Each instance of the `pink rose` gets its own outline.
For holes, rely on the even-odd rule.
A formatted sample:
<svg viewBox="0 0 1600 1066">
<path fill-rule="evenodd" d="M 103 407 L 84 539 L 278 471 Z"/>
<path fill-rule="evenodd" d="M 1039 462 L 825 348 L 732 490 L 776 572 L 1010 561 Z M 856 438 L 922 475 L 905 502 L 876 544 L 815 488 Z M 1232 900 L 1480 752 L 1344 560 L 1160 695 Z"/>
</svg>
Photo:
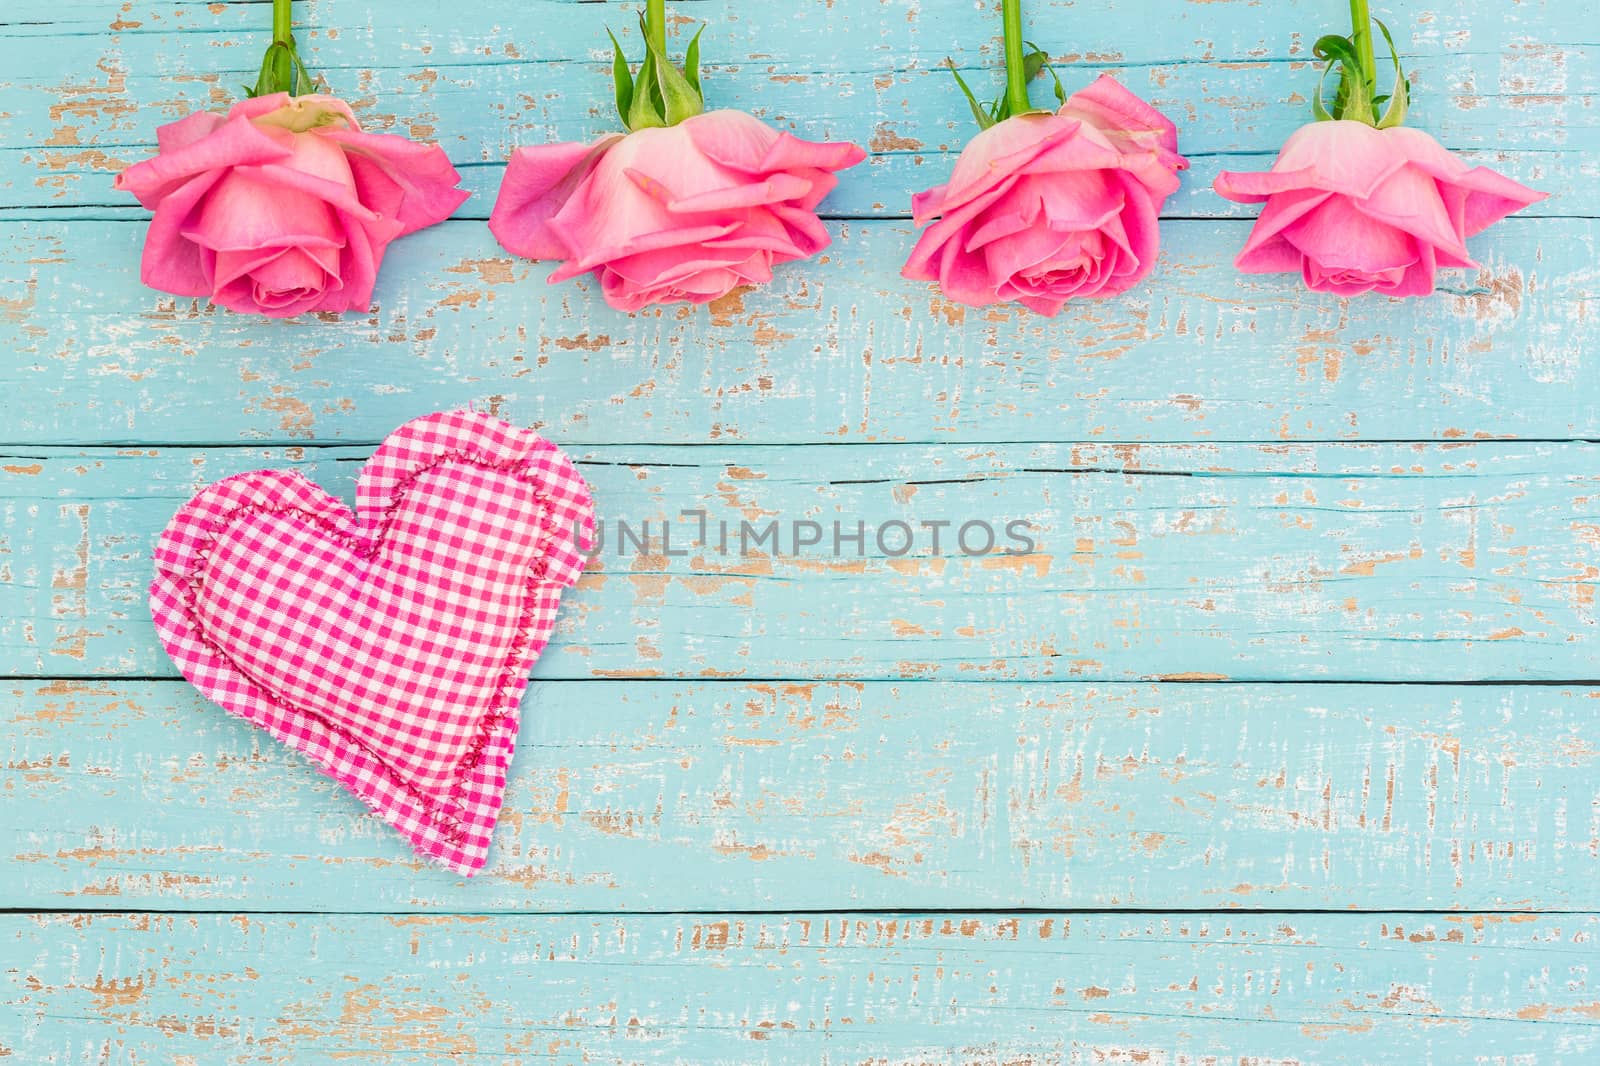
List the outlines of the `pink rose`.
<svg viewBox="0 0 1600 1066">
<path fill-rule="evenodd" d="M 141 276 L 146 285 L 181 296 L 205 297 L 228 309 L 283 318 L 307 311 L 367 310 L 383 254 L 391 240 L 445 219 L 467 197 L 442 150 L 397 136 L 363 133 L 346 103 L 331 96 L 276 94 L 239 102 L 225 116 L 201 111 L 158 130 L 159 154 L 118 174 L 115 184 L 155 212 L 144 245 Z"/>
<path fill-rule="evenodd" d="M 1436 267 L 1475 267 L 1463 241 L 1511 213 L 1545 197 L 1485 167 L 1468 167 L 1423 131 L 1402 127 L 1380 130 L 1361 121 L 1316 121 L 1299 129 L 1288 140 L 1268 173 L 1222 172 L 1215 181 L 1216 192 L 1233 201 L 1266 203 L 1235 265 L 1246 273 L 1300 271 L 1308 288 L 1348 296 L 1370 291 L 1402 297 L 1432 293 Z"/>
<path fill-rule="evenodd" d="M 1158 216 L 1165 199 L 1179 188 L 1177 172 L 1188 164 L 1177 152 L 1176 127 L 1159 112 L 1106 75 L 1070 97 L 1056 114 L 1017 114 L 981 132 L 964 147 L 948 183 L 913 196 L 913 216 L 919 225 L 938 218 L 922 233 L 901 274 L 909 280 L 937 281 L 948 298 L 973 307 L 1014 300 L 1037 312 L 1054 316 L 1071 297 L 1109 297 L 1126 291 L 1150 271 L 1158 254 Z"/>
<path fill-rule="evenodd" d="M 850 143 L 813 143 L 774 130 L 744 112 L 721 110 L 691 116 L 676 125 L 605 137 L 591 145 L 566 143 L 518 148 L 512 156 L 488 225 L 504 248 L 526 258 L 566 260 L 549 278 L 553 284 L 591 271 L 598 277 L 604 299 L 615 309 L 632 312 L 651 304 L 679 301 L 704 304 L 741 285 L 766 283 L 777 264 L 810 256 L 829 245 L 829 237 L 814 210 L 837 182 L 833 172 L 860 163 L 865 151 Z"/>
</svg>

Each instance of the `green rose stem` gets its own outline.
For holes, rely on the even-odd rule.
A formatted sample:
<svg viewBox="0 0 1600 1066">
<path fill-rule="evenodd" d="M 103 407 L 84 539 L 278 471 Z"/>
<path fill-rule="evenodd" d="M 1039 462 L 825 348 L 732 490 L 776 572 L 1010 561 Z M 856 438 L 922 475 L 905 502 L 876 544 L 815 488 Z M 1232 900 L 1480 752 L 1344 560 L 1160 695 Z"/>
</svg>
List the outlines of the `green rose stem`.
<svg viewBox="0 0 1600 1066">
<path fill-rule="evenodd" d="M 1326 62 L 1312 100 L 1313 115 L 1320 121 L 1340 119 L 1362 122 L 1382 130 L 1404 124 L 1409 105 L 1410 89 L 1392 35 L 1384 23 L 1371 17 L 1367 0 L 1350 0 L 1351 32 L 1349 36 L 1330 34 L 1319 37 L 1312 50 L 1315 57 Z M 1394 85 L 1386 95 L 1378 93 L 1373 24 L 1384 36 L 1394 68 Z M 1336 69 L 1340 71 L 1337 92 L 1331 111 L 1324 101 L 1324 84 L 1328 75 Z"/>
<path fill-rule="evenodd" d="M 1033 110 L 1028 96 L 1021 14 L 1021 0 L 1002 0 L 1006 77 L 1006 111 L 1011 115 L 1021 115 Z M 1351 0 L 1357 4 L 1363 0 Z"/>
<path fill-rule="evenodd" d="M 1027 114 L 1048 114 L 1048 110 L 1032 106 L 1027 88 L 1029 81 L 1042 70 L 1050 72 L 1055 84 L 1055 94 L 1059 105 L 1065 103 L 1066 95 L 1059 78 L 1049 63 L 1047 53 L 1023 39 L 1021 0 L 1002 0 L 1003 36 L 1005 63 L 1005 88 L 1001 96 L 987 103 L 980 103 L 951 59 L 945 61 L 981 130 L 1007 118 Z"/>
<path fill-rule="evenodd" d="M 646 16 L 646 30 L 649 44 L 664 56 L 666 52 L 666 35 L 665 0 L 648 0 Z"/>
<path fill-rule="evenodd" d="M 1353 33 L 1351 39 L 1359 67 L 1359 77 L 1365 87 L 1367 100 L 1372 100 L 1376 93 L 1376 65 L 1371 22 L 1367 0 L 1350 0 Z"/>
<path fill-rule="evenodd" d="M 648 0 L 645 11 L 639 15 L 640 28 L 646 44 L 646 54 L 635 75 L 614 34 L 610 35 L 613 46 L 613 76 L 618 114 L 629 132 L 652 127 L 668 127 L 705 112 L 699 77 L 699 31 L 691 38 L 681 69 L 668 58 L 666 50 L 666 17 L 664 0 Z"/>
<path fill-rule="evenodd" d="M 292 33 L 292 0 L 273 0 L 273 43 L 293 47 Z"/>
<path fill-rule="evenodd" d="M 272 0 L 272 40 L 265 53 L 256 84 L 252 87 L 246 87 L 246 96 L 257 97 L 283 92 L 296 96 L 305 95 L 316 91 L 316 87 L 298 54 L 292 31 L 292 0 Z"/>
</svg>

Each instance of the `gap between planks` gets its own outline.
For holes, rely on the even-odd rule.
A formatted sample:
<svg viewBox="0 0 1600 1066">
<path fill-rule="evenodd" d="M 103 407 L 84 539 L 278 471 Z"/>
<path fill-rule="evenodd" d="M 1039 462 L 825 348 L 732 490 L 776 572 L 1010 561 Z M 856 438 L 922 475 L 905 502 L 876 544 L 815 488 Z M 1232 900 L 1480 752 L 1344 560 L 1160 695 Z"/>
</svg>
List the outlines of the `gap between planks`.
<svg viewBox="0 0 1600 1066">
<path fill-rule="evenodd" d="M 843 918 L 992 917 L 1093 916 L 1109 918 L 1165 916 L 1224 918 L 1235 916 L 1361 916 L 1390 915 L 1433 918 L 1491 915 L 1502 920 L 1526 916 L 1540 919 L 1568 917 L 1600 918 L 1600 911 L 1581 909 L 1541 909 L 1522 907 L 1423 907 L 1361 906 L 1313 908 L 1260 906 L 1200 907 L 1170 906 L 1157 907 L 1031 906 L 1005 906 L 831 907 L 777 907 L 761 909 L 715 908 L 642 909 L 621 907 L 604 909 L 485 909 L 453 908 L 437 911 L 380 909 L 372 910 L 334 908 L 306 909 L 232 907 L 128 907 L 109 909 L 56 906 L 37 908 L 0 907 L 0 916 L 84 916 L 98 919 L 122 916 L 163 916 L 340 917 L 445 920 L 457 918 L 552 919 L 619 918 Z"/>
<path fill-rule="evenodd" d="M 566 450 L 636 447 L 687 448 L 730 451 L 742 448 L 851 448 L 944 447 L 954 448 L 1025 447 L 1046 444 L 1067 448 L 1183 448 L 1287 446 L 1360 448 L 1367 446 L 1438 446 L 1456 449 L 1484 446 L 1600 444 L 1600 437 L 1542 437 L 1508 436 L 1489 438 L 1296 438 L 1287 441 L 1257 438 L 1201 439 L 1193 441 L 991 439 L 953 441 L 948 439 L 840 440 L 774 444 L 735 438 L 673 442 L 621 439 L 569 445 Z M 175 439 L 104 438 L 45 444 L 0 440 L 0 460 L 46 460 L 81 451 L 139 449 L 179 451 L 212 451 L 258 449 L 332 450 L 377 449 L 382 438 L 266 438 L 193 442 Z M 1103 466 L 1075 466 L 1051 468 L 1017 468 L 1019 473 L 1122 474 L 1133 476 L 1187 476 L 1211 471 L 1165 471 Z M 590 459 L 574 459 L 577 466 L 628 466 L 628 462 Z M 976 479 L 941 479 L 928 481 L 908 481 L 904 484 L 957 484 Z M 903 483 L 882 479 L 829 481 L 833 484 Z M 338 462 L 365 462 L 364 457 L 340 456 Z M 650 466 L 665 467 L 692 465 L 654 462 Z"/>
</svg>

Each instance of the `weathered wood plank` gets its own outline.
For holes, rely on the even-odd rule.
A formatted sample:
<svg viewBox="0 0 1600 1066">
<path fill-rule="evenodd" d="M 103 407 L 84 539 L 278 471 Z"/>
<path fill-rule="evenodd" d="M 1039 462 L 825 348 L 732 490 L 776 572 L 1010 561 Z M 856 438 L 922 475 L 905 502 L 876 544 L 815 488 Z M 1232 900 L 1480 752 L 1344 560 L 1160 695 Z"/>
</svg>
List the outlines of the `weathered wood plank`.
<svg viewBox="0 0 1600 1066">
<path fill-rule="evenodd" d="M 942 65 L 950 57 L 982 86 L 993 79 L 995 19 L 988 8 L 952 0 L 857 11 L 819 0 L 749 14 L 731 3 L 695 4 L 681 17 L 710 19 L 704 40 L 714 105 L 746 108 L 811 138 L 852 138 L 874 150 L 874 164 L 849 174 L 827 210 L 844 215 L 906 215 L 910 192 L 944 179 L 951 154 L 971 133 L 966 107 Z M 628 23 L 631 7 L 550 3 L 469 5 L 441 27 L 426 19 L 396 19 L 382 4 L 345 2 L 312 6 L 304 39 L 310 62 L 359 105 L 369 125 L 439 140 L 457 163 L 476 166 L 471 185 L 484 194 L 463 208 L 463 216 L 483 217 L 510 148 L 531 140 L 587 138 L 613 125 L 603 26 Z M 0 29 L 0 51 L 7 56 L 0 115 L 0 182 L 13 206 L 40 208 L 124 202 L 109 189 L 110 173 L 145 155 L 157 125 L 195 108 L 225 105 L 254 74 L 263 19 L 249 6 L 160 2 L 62 11 L 47 4 Z M 1109 69 L 1181 122 L 1183 146 L 1203 163 L 1174 212 L 1234 216 L 1242 210 L 1206 192 L 1215 154 L 1269 153 L 1303 120 L 1316 71 L 1306 35 L 1336 29 L 1323 6 L 1303 3 L 1264 14 L 1252 3 L 1223 2 L 1177 11 L 1162 0 L 1127 0 L 1090 11 L 1072 5 L 1033 5 L 1033 36 L 1055 45 L 1073 87 Z M 1468 19 L 1462 11 L 1410 11 L 1395 23 L 1416 93 L 1415 119 L 1455 148 L 1479 149 L 1517 176 L 1556 193 L 1539 211 L 1567 215 L 1600 213 L 1592 151 L 1600 141 L 1593 103 L 1600 86 L 1600 66 L 1559 5 L 1505 2 Z"/>
<path fill-rule="evenodd" d="M 546 682 L 532 687 L 490 866 L 471 882 L 417 862 L 391 831 L 302 759 L 177 683 L 48 682 L 0 686 L 0 907 L 338 909 L 445 911 L 1060 907 L 1270 909 L 1298 908 L 1591 909 L 1600 903 L 1600 720 L 1596 690 L 1539 686 L 1055 685 Z"/>
<path fill-rule="evenodd" d="M 805 74 L 716 71 L 722 104 L 749 110 L 808 139 L 849 139 L 871 150 L 871 162 L 845 173 L 822 213 L 837 217 L 907 217 L 911 193 L 945 180 L 961 146 L 973 131 L 965 104 L 946 86 L 947 72 L 929 70 L 884 74 Z M 426 71 L 427 92 L 419 91 L 414 68 L 361 71 L 360 116 L 368 128 L 438 141 L 466 174 L 474 197 L 458 210 L 458 218 L 487 218 L 507 156 L 517 144 L 591 138 L 612 128 L 609 81 L 596 64 L 554 64 L 540 71 L 571 94 L 530 94 L 521 68 L 504 66 Z M 1315 65 L 1292 63 L 1245 68 L 1235 64 L 1071 68 L 1075 86 L 1108 69 L 1181 123 L 1180 148 L 1196 160 L 1182 193 L 1166 207 L 1170 216 L 1245 217 L 1253 211 L 1215 196 L 1209 185 L 1218 168 L 1261 169 L 1285 138 L 1308 118 L 1303 100 L 1316 76 Z M 112 174 L 151 153 L 155 126 L 199 107 L 227 107 L 232 84 L 248 76 L 239 71 L 210 77 L 193 92 L 175 91 L 170 78 L 118 77 L 118 93 L 157 105 L 126 109 L 150 129 L 94 131 L 77 110 L 62 115 L 61 85 L 37 85 L 6 132 L 7 153 L 0 156 L 0 182 L 9 206 L 47 216 L 53 208 L 103 204 L 135 212 L 138 206 L 111 188 Z M 1416 121 L 1451 147 L 1553 195 L 1526 215 L 1594 215 L 1600 212 L 1592 153 L 1600 134 L 1588 124 L 1595 92 L 1491 96 L 1463 90 Z M 1460 75 L 1469 86 L 1490 73 L 1458 72 L 1459 62 L 1440 59 L 1417 72 L 1438 81 Z M 1579 50 L 1550 65 L 1550 56 L 1538 56 L 1539 70 L 1596 68 L 1595 50 Z M 526 102 L 515 116 L 484 102 L 509 98 Z M 1478 65 L 1493 70 L 1502 57 L 1475 57 Z M 23 128 L 20 116 L 36 114 L 39 120 Z"/>
<path fill-rule="evenodd" d="M 1600 379 L 1584 370 L 1584 353 L 1600 346 L 1596 221 L 1512 220 L 1473 242 L 1485 269 L 1446 275 L 1446 292 L 1425 300 L 1344 300 L 1305 292 L 1296 278 L 1238 276 L 1230 260 L 1247 233 L 1244 222 L 1168 222 L 1165 255 L 1148 285 L 1126 299 L 1077 305 L 1053 321 L 1013 308 L 965 311 L 897 273 L 914 238 L 907 223 L 834 223 L 838 238 L 822 261 L 781 272 L 770 288 L 730 296 L 705 312 L 672 308 L 632 317 L 610 311 L 587 283 L 547 287 L 544 268 L 505 257 L 481 224 L 455 222 L 403 240 L 389 254 L 374 314 L 275 323 L 148 291 L 135 276 L 142 225 L 104 222 L 0 225 L 0 408 L 0 438 L 10 442 L 233 442 L 259 439 L 376 442 L 406 418 L 477 399 L 568 444 L 889 441 L 1399 439 L 1498 436 L 1600 438 Z"/>
<path fill-rule="evenodd" d="M 575 450 L 609 529 L 607 547 L 570 597 L 536 675 L 544 678 L 637 677 L 1064 679 L 1129 679 L 1195 676 L 1241 680 L 1564 680 L 1593 677 L 1594 589 L 1600 569 L 1600 445 L 1461 445 L 975 446 L 756 448 L 631 447 Z M 148 619 L 149 549 L 175 510 L 200 484 L 246 469 L 289 464 L 347 497 L 365 451 L 345 449 L 41 450 L 15 453 L 0 468 L 0 565 L 12 590 L 0 605 L 0 670 L 38 676 L 173 676 Z M 955 532 L 968 521 L 988 523 L 996 535 L 990 554 L 961 555 Z M 818 521 L 824 540 L 795 553 L 796 521 Z M 655 529 L 653 544 L 619 543 L 617 522 Z M 1030 523 L 1031 551 L 1006 531 L 1011 521 Z M 684 509 L 706 510 L 707 542 L 695 547 L 700 530 Z M 659 523 L 674 520 L 672 555 L 663 553 Z M 833 538 L 854 532 L 864 523 L 863 545 Z M 931 523 L 948 522 L 936 554 Z M 982 528 L 973 529 L 968 550 L 986 546 Z"/>
<path fill-rule="evenodd" d="M 962 144 L 973 132 L 966 107 L 943 70 L 801 74 L 768 68 L 713 71 L 721 105 L 740 107 L 809 139 L 851 139 L 873 151 L 870 163 L 845 173 L 822 211 L 832 217 L 907 217 L 911 193 L 944 181 Z M 112 174 L 151 153 L 155 126 L 199 107 L 226 107 L 244 70 L 185 80 L 127 73 L 102 58 L 90 84 L 63 87 L 53 64 L 36 84 L 0 86 L 18 110 L 0 123 L 9 151 L 0 156 L 0 185 L 10 207 L 47 218 L 53 208 L 103 204 L 137 214 L 136 205 L 110 188 Z M 1452 147 L 1552 194 L 1527 215 L 1600 215 L 1593 151 L 1600 141 L 1593 120 L 1596 87 L 1575 91 L 1543 84 L 1555 71 L 1600 69 L 1594 48 L 1510 56 L 1492 54 L 1417 62 L 1419 124 Z M 597 63 L 554 63 L 535 68 L 558 91 L 534 92 L 527 69 L 516 65 L 328 71 L 332 79 L 360 82 L 361 92 L 351 92 L 368 127 L 438 141 L 466 173 L 474 197 L 457 212 L 460 218 L 486 218 L 508 153 L 520 143 L 590 138 L 613 127 L 609 80 Z M 1254 212 L 1212 194 L 1209 183 L 1221 166 L 1259 170 L 1288 135 L 1309 117 L 1304 103 L 1317 74 L 1315 63 L 1072 66 L 1073 85 L 1084 84 L 1108 69 L 1181 123 L 1180 146 L 1197 164 L 1168 214 L 1197 217 L 1246 217 Z M 1524 93 L 1488 94 L 1474 88 L 1498 75 L 1528 89 Z M 93 119 L 104 110 L 116 116 L 103 131 Z M 81 94 L 82 104 L 62 103 L 63 89 Z M 991 72 L 968 70 L 976 80 Z"/>
<path fill-rule="evenodd" d="M 1032 36 L 1065 51 L 1069 83 L 1109 68 L 1179 118 L 1195 167 L 1169 210 L 1166 262 L 1140 294 L 1047 322 L 1007 311 L 965 314 L 895 276 L 910 242 L 906 195 L 943 177 L 968 128 L 943 58 L 974 72 L 993 62 L 993 7 L 962 0 L 683 4 L 680 15 L 707 19 L 714 97 L 812 137 L 852 137 L 874 150 L 826 205 L 841 236 L 828 257 L 703 313 L 616 317 L 581 285 L 550 290 L 467 220 L 397 246 L 372 316 L 289 324 L 243 320 L 149 293 L 134 278 L 140 216 L 109 189 L 110 173 L 147 152 L 156 124 L 227 97 L 258 57 L 265 6 L 158 0 L 22 0 L 0 17 L 0 441 L 0 673 L 170 677 L 142 604 L 153 536 L 197 485 L 241 468 L 294 463 L 345 495 L 364 451 L 406 417 L 471 400 L 544 428 L 583 456 L 608 519 L 660 521 L 692 506 L 733 521 L 1030 519 L 1040 546 L 1024 557 L 757 555 L 606 555 L 583 582 L 533 689 L 493 866 L 471 884 L 423 867 L 331 782 L 174 680 L 0 683 L 0 907 L 519 912 L 694 909 L 694 915 L 0 915 L 0 1058 L 18 1062 L 891 1061 L 1589 1062 L 1600 1056 L 1596 962 L 1600 722 L 1592 684 L 1468 686 L 1060 683 L 1051 678 L 1591 679 L 1600 451 L 1592 444 L 1320 447 L 1061 445 L 1026 442 L 1600 437 L 1600 397 L 1581 360 L 1593 348 L 1600 71 L 1592 34 L 1557 0 L 1411 9 L 1395 17 L 1425 129 L 1555 196 L 1474 244 L 1486 267 L 1428 302 L 1333 301 L 1230 270 L 1248 213 L 1206 190 L 1217 168 L 1260 165 L 1305 112 L 1311 36 L 1339 19 L 1322 0 L 1030 4 Z M 364 0 L 303 3 L 311 62 L 354 96 L 371 125 L 441 140 L 475 193 L 461 217 L 483 218 L 511 146 L 609 126 L 600 26 L 628 22 L 636 5 L 486 0 L 437 16 Z M 1130 914 L 1126 908 L 1409 909 L 1407 914 Z M 1092 913 L 839 914 L 836 909 L 1088 907 Z M 351 448 L 152 448 L 297 440 Z M 700 681 L 711 674 L 877 681 Z M 35 445 L 123 443 L 82 453 Z"/>
<path fill-rule="evenodd" d="M 706 55 L 784 57 L 821 69 L 855 69 L 866 56 L 867 66 L 940 64 L 949 55 L 974 52 L 997 60 L 998 30 L 996 14 L 963 0 L 889 0 L 868 4 L 821 0 L 801 0 L 755 13 L 739 0 L 678 0 L 673 30 L 704 22 Z M 631 32 L 640 0 L 479 0 L 466 10 L 401 19 L 377 0 L 302 0 L 297 6 L 297 38 L 320 60 L 354 64 L 374 55 L 404 61 L 476 61 L 497 56 L 528 64 L 582 56 L 599 59 L 605 50 L 590 38 L 605 25 Z M 1028 35 L 1111 63 L 1180 58 L 1236 60 L 1308 59 L 1311 43 L 1305 35 L 1339 31 L 1343 12 L 1330 13 L 1322 0 L 1280 0 L 1268 9 L 1251 0 L 1209 0 L 1208 5 L 1163 6 L 1154 0 L 1117 0 L 1088 8 L 1063 0 L 1035 0 L 1023 14 Z M 99 35 L 120 41 L 188 34 L 265 35 L 264 19 L 249 3 L 217 3 L 206 0 L 127 0 L 111 10 L 102 0 L 12 0 L 0 25 L 0 40 Z M 1405 55 L 1471 54 L 1550 40 L 1591 40 L 1563 0 L 1491 0 L 1471 9 L 1449 4 L 1414 3 L 1390 28 Z M 236 48 L 223 37 L 218 48 Z"/>
<path fill-rule="evenodd" d="M 509 1061 L 603 1062 L 1249 1062 L 1253 1063 L 1592 1062 L 1599 1050 L 1596 917 L 1405 914 L 1268 916 L 1116 915 L 816 915 L 642 917 L 126 916 L 0 916 L 5 972 L 0 981 L 0 1040 L 20 1061 L 234 1063 Z"/>
</svg>

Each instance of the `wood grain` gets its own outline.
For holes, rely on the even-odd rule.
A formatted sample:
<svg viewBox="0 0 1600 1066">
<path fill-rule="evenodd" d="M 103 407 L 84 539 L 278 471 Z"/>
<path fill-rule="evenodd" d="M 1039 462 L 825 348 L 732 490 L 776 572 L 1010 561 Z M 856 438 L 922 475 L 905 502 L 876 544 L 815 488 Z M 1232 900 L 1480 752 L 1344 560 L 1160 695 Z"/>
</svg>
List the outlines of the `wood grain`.
<svg viewBox="0 0 1600 1066">
<path fill-rule="evenodd" d="M 535 677 L 1087 679 L 1568 680 L 1593 675 L 1594 586 L 1600 571 L 1600 445 L 1450 445 L 984 446 L 592 449 L 576 453 L 610 538 L 564 606 Z M 219 477 L 262 466 L 293 466 L 348 500 L 365 451 L 346 449 L 100 449 L 85 452 L 29 451 L 0 462 L 0 562 L 16 592 L 0 604 L 0 668 L 17 675 L 175 677 L 152 631 L 146 600 L 153 540 L 192 491 Z M 963 555 L 956 534 L 967 521 L 986 523 L 996 536 L 989 554 Z M 822 543 L 794 552 L 795 522 L 816 521 Z M 645 549 L 620 537 L 620 524 L 656 530 Z M 1012 521 L 1028 523 L 1031 552 L 1004 531 Z M 681 512 L 706 511 L 707 541 L 697 548 L 698 521 Z M 842 534 L 865 532 L 860 548 L 842 539 L 834 555 L 834 522 Z M 931 523 L 948 522 L 936 555 Z M 966 542 L 974 551 L 986 545 L 981 527 Z M 659 530 L 671 519 L 673 543 L 663 547 Z"/>
<path fill-rule="evenodd" d="M 1484 1061 L 1592 1062 L 1599 1049 L 1596 915 L 1365 914 L 1361 915 L 833 914 L 714 915 L 631 917 L 76 915 L 1 916 L 0 1042 L 23 1061 L 230 1063 L 638 1062 L 961 1063 L 1169 1062 L 1396 1063 Z"/>
<path fill-rule="evenodd" d="M 824 0 L 804 0 L 751 15 L 732 2 L 696 3 L 676 13 L 679 33 L 702 19 L 710 105 L 743 108 L 810 139 L 852 139 L 873 151 L 872 163 L 847 177 L 828 210 L 845 215 L 906 215 L 910 192 L 943 181 L 958 148 L 973 132 L 968 109 L 943 64 L 954 61 L 981 93 L 998 84 L 994 12 L 962 0 L 903 1 L 856 10 Z M 615 127 L 605 28 L 629 31 L 634 5 L 495 0 L 453 11 L 448 24 L 396 19 L 370 0 L 311 5 L 312 30 L 301 35 L 310 64 L 356 104 L 368 127 L 439 141 L 481 195 L 464 207 L 465 216 L 485 217 L 506 155 L 518 144 L 589 138 Z M 0 38 L 12 37 L 14 58 L 1 83 L 0 141 L 18 153 L 8 169 L 17 208 L 128 204 L 108 188 L 110 174 L 145 155 L 156 126 L 194 109 L 225 106 L 259 64 L 260 19 L 245 5 L 150 2 L 72 9 L 30 0 Z M 1270 19 L 1246 0 L 1177 5 L 1125 0 L 1107 5 L 1037 5 L 1029 32 L 1052 52 L 1070 89 L 1109 71 L 1171 115 L 1198 167 L 1174 214 L 1246 215 L 1209 192 L 1210 179 L 1222 165 L 1255 167 L 1305 120 L 1320 64 L 1308 52 L 1318 34 L 1338 31 L 1343 10 L 1309 2 L 1275 5 Z M 1414 86 L 1413 122 L 1527 181 L 1549 185 L 1557 195 L 1535 213 L 1594 214 L 1596 46 L 1556 1 L 1500 4 L 1480 19 L 1450 7 L 1413 9 L 1392 21 Z"/>
<path fill-rule="evenodd" d="M 0 686 L 0 900 L 28 908 L 456 911 L 1058 907 L 1228 909 L 1380 908 L 1398 901 L 1435 908 L 1588 910 L 1600 905 L 1599 690 L 1543 686 L 1199 685 L 536 682 L 531 690 L 490 866 L 470 882 L 417 861 L 388 827 L 306 762 L 178 683 L 51 682 Z"/>
<path fill-rule="evenodd" d="M 1297 278 L 1239 276 L 1230 264 L 1247 231 L 1245 222 L 1166 222 L 1164 256 L 1148 287 L 1120 300 L 1084 302 L 1049 320 L 1015 308 L 964 310 L 898 273 L 915 235 L 905 222 L 835 223 L 838 240 L 819 262 L 783 273 L 765 290 L 735 293 L 702 312 L 673 307 L 631 317 L 608 310 L 588 282 L 547 287 L 545 267 L 508 258 L 480 223 L 454 222 L 400 241 L 389 254 L 373 313 L 282 322 L 236 315 L 148 291 L 135 277 L 143 226 L 102 222 L 0 224 L 0 343 L 14 355 L 0 365 L 6 443 L 247 443 L 255 440 L 376 442 L 405 419 L 471 401 L 542 429 L 561 444 L 1360 439 L 1600 438 L 1600 402 L 1583 355 L 1600 343 L 1600 315 L 1595 314 L 1597 222 L 1512 219 L 1474 243 L 1484 269 L 1445 278 L 1443 293 L 1424 300 L 1344 300 L 1304 291 Z"/>
<path fill-rule="evenodd" d="M 1070 89 L 1108 71 L 1173 115 L 1192 166 L 1163 223 L 1163 260 L 1139 291 L 1046 320 L 1009 309 L 966 311 L 897 276 L 912 241 L 908 196 L 944 179 L 971 127 L 945 59 L 984 91 L 997 82 L 994 0 L 700 0 L 673 4 L 675 46 L 702 20 L 712 106 L 742 107 L 807 138 L 853 138 L 871 152 L 823 205 L 836 241 L 825 255 L 705 309 L 615 315 L 586 283 L 547 287 L 544 267 L 506 257 L 482 226 L 511 148 L 610 129 L 604 26 L 629 29 L 638 4 L 500 0 L 451 5 L 322 0 L 297 4 L 307 58 L 374 128 L 440 142 L 474 194 L 452 221 L 394 246 L 371 314 L 286 323 L 257 321 L 147 291 L 136 279 L 144 213 L 109 184 L 187 109 L 224 106 L 260 60 L 267 5 L 176 0 L 15 0 L 0 17 L 0 674 L 0 915 L 0 1061 L 27 1063 L 625 1062 L 1044 1063 L 1585 1062 L 1600 1058 L 1595 984 L 1600 828 L 1594 590 L 1600 575 L 1600 390 L 1587 358 L 1596 345 L 1600 66 L 1591 25 L 1565 0 L 1389 6 L 1421 129 L 1552 197 L 1470 242 L 1481 269 L 1446 272 L 1429 300 L 1335 300 L 1231 269 L 1253 213 L 1209 191 L 1219 169 L 1260 169 L 1308 112 L 1317 34 L 1343 29 L 1328 0 L 1030 0 L 1028 36 L 1052 50 Z M 289 464 L 346 496 L 363 455 L 405 418 L 469 402 L 537 427 L 581 457 L 608 521 L 658 522 L 695 506 L 730 522 L 1028 519 L 1039 547 L 1019 557 L 804 553 L 603 554 L 574 595 L 533 687 L 492 866 L 472 884 L 422 866 L 330 781 L 173 679 L 143 604 L 153 537 L 198 486 L 239 470 Z"/>
</svg>

